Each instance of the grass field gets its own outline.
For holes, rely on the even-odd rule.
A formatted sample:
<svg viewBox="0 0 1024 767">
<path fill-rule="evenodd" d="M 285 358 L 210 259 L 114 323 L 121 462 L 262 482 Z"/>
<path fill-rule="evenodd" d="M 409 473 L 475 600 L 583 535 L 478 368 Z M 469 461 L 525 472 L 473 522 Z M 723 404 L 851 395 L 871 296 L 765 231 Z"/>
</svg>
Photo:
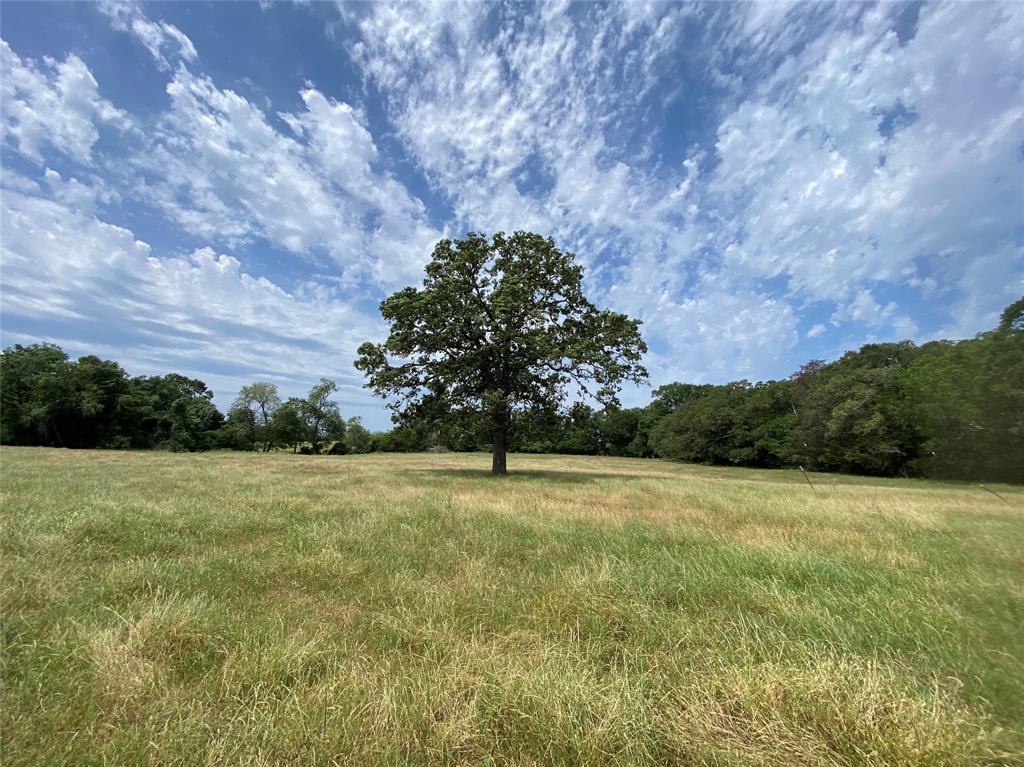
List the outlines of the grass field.
<svg viewBox="0 0 1024 767">
<path fill-rule="evenodd" d="M 362 765 L 366 764 L 939 765 L 1024 764 L 1024 488 L 992 486 L 1002 499 L 978 486 L 814 475 L 815 492 L 797 472 L 718 469 L 630 459 L 511 456 L 509 478 L 491 479 L 487 455 L 403 455 L 328 457 L 100 452 L 2 449 L 3 626 L 2 761 L 5 765 L 104 764 Z"/>
</svg>

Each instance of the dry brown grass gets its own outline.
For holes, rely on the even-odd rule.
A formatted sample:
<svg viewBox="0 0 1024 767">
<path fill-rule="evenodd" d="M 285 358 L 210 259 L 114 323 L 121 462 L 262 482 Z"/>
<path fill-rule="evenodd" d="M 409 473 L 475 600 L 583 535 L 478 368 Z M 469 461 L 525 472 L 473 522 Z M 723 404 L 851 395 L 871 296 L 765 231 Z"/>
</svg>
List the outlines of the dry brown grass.
<svg viewBox="0 0 1024 767">
<path fill-rule="evenodd" d="M 476 764 L 941 765 L 1022 763 L 1024 678 L 1024 492 L 996 487 L 1005 500 L 968 485 L 814 475 L 815 491 L 798 472 L 744 471 L 622 459 L 513 456 L 508 479 L 492 479 L 483 455 L 380 455 L 338 458 L 285 455 L 109 453 L 3 449 L 3 702 L 0 726 L 5 764 Z"/>
</svg>

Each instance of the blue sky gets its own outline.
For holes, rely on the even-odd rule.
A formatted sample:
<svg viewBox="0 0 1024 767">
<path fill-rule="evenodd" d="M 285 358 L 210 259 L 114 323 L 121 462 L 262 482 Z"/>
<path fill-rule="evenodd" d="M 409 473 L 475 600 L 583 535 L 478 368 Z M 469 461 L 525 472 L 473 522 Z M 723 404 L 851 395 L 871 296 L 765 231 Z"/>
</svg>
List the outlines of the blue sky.
<svg viewBox="0 0 1024 767">
<path fill-rule="evenodd" d="M 0 8 L 2 71 L 2 344 L 49 340 L 75 354 L 94 353 L 120 361 L 133 375 L 177 371 L 206 379 L 225 407 L 244 382 L 275 381 L 285 395 L 302 393 L 323 375 L 338 380 L 343 413 L 384 429 L 389 419 L 351 365 L 359 342 L 385 337 L 376 306 L 390 292 L 418 281 L 434 241 L 466 232 L 529 229 L 549 234 L 586 264 L 588 290 L 597 303 L 643 319 L 652 384 L 781 378 L 812 357 L 829 359 L 869 341 L 968 337 L 995 325 L 1000 310 L 1024 293 L 1024 4 L 793 4 L 464 4 L 4 3 Z M 627 405 L 646 402 L 647 388 L 623 393 Z"/>
</svg>

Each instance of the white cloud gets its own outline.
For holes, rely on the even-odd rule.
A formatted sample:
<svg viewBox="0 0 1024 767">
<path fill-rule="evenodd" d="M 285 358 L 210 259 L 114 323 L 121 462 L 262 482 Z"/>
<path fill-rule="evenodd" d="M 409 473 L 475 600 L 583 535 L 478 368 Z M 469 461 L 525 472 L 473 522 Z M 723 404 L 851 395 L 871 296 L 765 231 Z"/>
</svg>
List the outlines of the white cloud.
<svg viewBox="0 0 1024 767">
<path fill-rule="evenodd" d="M 676 301 L 663 294 L 656 300 L 654 310 L 648 314 L 658 318 L 658 323 L 646 329 L 648 333 L 670 344 L 672 352 L 656 356 L 649 364 L 652 380 L 656 384 L 678 379 L 696 382 L 713 382 L 741 378 L 759 380 L 787 375 L 791 371 L 785 360 L 787 351 L 795 345 L 799 337 L 797 330 L 798 318 L 788 303 L 765 295 L 712 289 L 697 297 Z"/>
<path fill-rule="evenodd" d="M 175 61 L 193 62 L 198 54 L 191 40 L 178 28 L 165 22 L 156 22 L 149 19 L 142 11 L 140 3 L 133 0 L 100 0 L 97 6 L 100 11 L 110 18 L 112 27 L 121 31 L 130 32 L 145 46 L 161 69 L 167 70 L 172 69 Z"/>
<path fill-rule="evenodd" d="M 290 292 L 266 279 L 247 275 L 238 259 L 203 248 L 186 255 L 157 254 L 128 230 L 76 211 L 73 206 L 7 188 L 0 197 L 3 231 L 4 312 L 9 316 L 44 319 L 60 323 L 55 340 L 72 349 L 109 354 L 136 372 L 162 373 L 172 370 L 198 375 L 232 392 L 256 376 L 280 383 L 290 393 L 298 393 L 323 374 L 341 382 L 344 396 L 370 400 L 360 389 L 361 379 L 351 365 L 358 344 L 380 332 L 379 320 L 361 315 L 327 287 L 311 284 Z"/>
<path fill-rule="evenodd" d="M 587 6 L 588 23 L 575 23 L 567 6 L 549 6 L 506 22 L 496 33 L 489 32 L 486 6 L 441 4 L 424 13 L 416 7 L 378 4 L 357 21 L 362 40 L 352 48 L 356 58 L 387 95 L 393 122 L 424 171 L 453 202 L 457 216 L 473 229 L 514 229 L 528 221 L 564 240 L 581 243 L 623 230 L 639 234 L 647 225 L 662 228 L 654 205 L 664 187 L 621 157 L 604 139 L 606 132 L 627 129 L 645 95 L 657 84 L 657 66 L 665 61 L 686 9 L 666 7 L 661 14 L 640 6 Z M 548 190 L 539 194 L 529 189 L 532 175 Z"/>
<path fill-rule="evenodd" d="M 874 329 L 888 327 L 892 329 L 894 336 L 901 339 L 910 338 L 917 333 L 917 325 L 907 316 L 897 314 L 898 307 L 895 301 L 890 301 L 884 306 L 877 301 L 871 291 L 865 288 L 858 291 L 852 299 L 844 303 L 831 315 L 830 322 L 837 327 L 849 321 Z"/>
<path fill-rule="evenodd" d="M 838 325 L 845 321 L 854 321 L 866 324 L 872 327 L 876 327 L 884 324 L 890 319 L 897 309 L 895 302 L 889 302 L 884 308 L 876 300 L 869 289 L 861 289 L 854 298 L 843 306 L 832 315 L 831 320 L 834 325 Z"/>
<path fill-rule="evenodd" d="M 918 337 L 921 332 L 908 307 L 930 302 L 946 315 L 942 334 L 967 335 L 992 326 L 1000 309 L 1024 292 L 1024 5 L 923 5 L 914 36 L 896 35 L 892 6 L 796 4 L 714 5 L 708 8 L 658 4 L 495 6 L 362 4 L 345 8 L 341 37 L 370 85 L 367 94 L 383 93 L 386 114 L 406 152 L 437 194 L 452 207 L 453 219 L 433 222 L 422 202 L 392 172 L 390 144 L 377 141 L 358 107 L 296 82 L 303 103 L 290 113 L 259 106 L 196 71 L 198 60 L 192 41 L 169 23 L 149 19 L 137 5 L 104 5 L 114 25 L 139 37 L 169 77 L 170 108 L 109 159 L 96 148 L 103 125 L 128 126 L 128 118 L 101 97 L 86 64 L 71 54 L 63 63 L 22 61 L 3 44 L 4 141 L 41 165 L 38 181 L 6 177 L 5 217 L 74 256 L 67 244 L 79 237 L 89 255 L 88 280 L 76 287 L 104 297 L 98 275 L 105 248 L 106 267 L 155 302 L 168 317 L 174 306 L 158 290 L 185 305 L 183 347 L 220 325 L 251 344 L 243 322 L 227 325 L 231 302 L 261 302 L 288 315 L 296 333 L 275 319 L 275 355 L 298 349 L 309 366 L 324 349 L 336 351 L 320 329 L 344 320 L 369 330 L 368 320 L 338 313 L 334 297 L 364 295 L 418 281 L 431 245 L 448 231 L 535 228 L 578 253 L 588 266 L 588 290 L 599 302 L 643 319 L 653 348 L 649 362 L 656 385 L 675 378 L 704 380 L 784 375 L 802 361 L 792 359 L 800 327 L 813 323 L 805 338 L 821 338 L 829 317 L 846 337 Z M 177 228 L 244 258 L 244 248 L 263 239 L 332 276 L 289 291 L 246 275 L 246 266 L 210 251 L 158 259 L 155 267 L 139 252 L 131 234 L 94 218 L 120 198 L 152 204 Z M 54 292 L 53 312 L 90 317 L 69 287 Z M 45 294 L 24 289 L 14 295 L 19 311 L 46 313 Z M 27 238 L 9 252 L 24 283 L 31 251 Z M 43 155 L 52 146 L 89 167 L 71 172 Z M 315 354 L 302 339 L 328 344 Z M 55 269 L 53 258 L 39 256 L 41 268 Z"/>
<path fill-rule="evenodd" d="M 949 322 L 932 336 L 939 338 L 955 338 L 968 337 L 979 331 L 996 328 L 1001 310 L 1024 295 L 1024 259 L 1021 246 L 1008 242 L 1005 246 L 973 259 L 962 267 L 956 269 L 959 291 L 949 308 Z"/>
<path fill-rule="evenodd" d="M 286 135 L 271 124 L 263 111 L 233 91 L 218 89 L 211 80 L 181 68 L 167 87 L 172 106 L 151 136 L 147 148 L 133 159 L 133 168 L 147 179 L 138 191 L 191 234 L 237 247 L 260 237 L 295 254 L 314 258 L 327 255 L 350 285 L 361 279 L 389 287 L 416 278 L 440 232 L 427 223 L 424 206 L 388 173 L 375 167 L 377 151 L 371 136 L 350 106 L 328 99 L 310 86 L 301 92 L 307 111 L 282 116 L 295 135 Z"/>
<path fill-rule="evenodd" d="M 43 180 L 49 192 L 51 198 L 79 213 L 93 214 L 99 204 L 108 204 L 120 199 L 118 193 L 110 188 L 99 176 L 91 175 L 86 184 L 75 177 L 64 178 L 56 171 L 48 167 L 44 169 Z"/>
<path fill-rule="evenodd" d="M 896 336 L 917 336 L 918 326 L 893 300 L 879 305 L 874 293 L 918 290 L 922 298 L 959 295 L 947 304 L 964 315 L 960 332 L 981 330 L 1013 289 L 984 292 L 976 262 L 997 268 L 1002 285 L 1018 285 L 1023 260 L 1014 235 L 1024 223 L 1021 204 L 1024 103 L 1020 62 L 1024 27 L 1019 6 L 925 5 L 912 40 L 897 36 L 892 7 L 797 5 L 775 2 L 713 8 L 699 21 L 712 75 L 728 87 L 713 151 L 694 150 L 680 167 L 665 167 L 653 156 L 654 139 L 638 145 L 631 126 L 644 125 L 651 94 L 675 93 L 671 78 L 692 9 L 654 6 L 548 6 L 539 12 L 493 12 L 486 6 L 440 4 L 432 7 L 375 5 L 347 17 L 361 38 L 350 50 L 388 100 L 390 114 L 407 149 L 436 186 L 451 199 L 456 216 L 465 227 L 489 230 L 530 227 L 552 234 L 587 260 L 599 298 L 644 319 L 649 333 L 672 327 L 651 366 L 679 374 L 744 375 L 755 358 L 773 369 L 785 364 L 799 313 L 831 303 L 833 320 Z M 706 343 L 714 314 L 726 339 L 736 310 L 757 326 L 758 312 L 779 335 L 735 337 L 735 343 Z M 679 316 L 704 323 L 705 332 L 684 333 Z"/>
<path fill-rule="evenodd" d="M 647 299 L 653 289 L 675 291 L 685 279 L 681 264 L 695 258 L 694 234 L 681 223 L 696 212 L 692 194 L 699 173 L 696 161 L 685 162 L 678 177 L 651 170 L 649 159 L 619 145 L 612 137 L 632 131 L 646 96 L 658 85 L 661 66 L 671 66 L 671 52 L 690 9 L 679 6 L 585 6 L 584 22 L 568 6 L 548 5 L 536 13 L 513 10 L 514 19 L 503 18 L 496 32 L 486 6 L 440 4 L 424 14 L 415 6 L 377 5 L 355 21 L 362 38 L 352 49 L 367 74 L 387 95 L 390 116 L 407 148 L 433 183 L 449 198 L 462 228 L 489 231 L 528 228 L 551 234 L 563 246 L 575 251 L 588 266 L 592 292 L 616 308 L 631 310 L 653 326 L 664 318 Z M 606 257 L 619 252 L 626 260 L 609 264 Z M 604 292 L 614 282 L 618 290 Z"/>
<path fill-rule="evenodd" d="M 14 53 L 5 41 L 0 40 L 0 97 L 3 115 L 0 125 L 4 142 L 10 143 L 22 154 L 38 163 L 42 162 L 43 147 L 48 145 L 84 164 L 92 163 L 92 150 L 100 136 L 97 125 L 108 125 L 125 128 L 131 123 L 125 113 L 100 96 L 97 82 L 81 59 L 70 53 L 62 63 L 45 57 L 41 66 Z"/>
<path fill-rule="evenodd" d="M 1013 242 L 1015 228 L 1021 226 L 1024 168 L 1018 155 L 1024 132 L 1024 104 L 1019 66 L 1024 17 L 1016 7 L 991 5 L 924 6 L 916 36 L 903 47 L 882 15 L 866 18 L 863 29 L 841 33 L 816 41 L 758 96 L 742 103 L 719 127 L 717 150 L 720 161 L 708 190 L 718 205 L 733 212 L 734 227 L 720 234 L 728 270 L 757 278 L 785 275 L 794 294 L 846 303 L 875 283 L 906 284 L 941 258 L 948 270 L 946 286 L 957 285 L 971 261 Z M 878 128 L 886 111 L 899 108 L 913 115 L 913 122 L 886 138 Z M 841 316 L 863 320 L 856 312 L 839 312 Z"/>
</svg>

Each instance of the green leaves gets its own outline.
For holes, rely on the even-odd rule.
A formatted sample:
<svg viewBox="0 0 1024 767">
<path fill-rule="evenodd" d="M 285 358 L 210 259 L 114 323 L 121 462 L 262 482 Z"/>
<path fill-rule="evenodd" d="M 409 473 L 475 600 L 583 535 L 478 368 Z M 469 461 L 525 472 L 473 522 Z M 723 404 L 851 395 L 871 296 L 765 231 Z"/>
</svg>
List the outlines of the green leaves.
<svg viewBox="0 0 1024 767">
<path fill-rule="evenodd" d="M 203 382 L 176 374 L 162 376 L 130 378 L 117 363 L 89 355 L 72 362 L 60 348 L 51 344 L 8 347 L 0 356 L 0 393 L 3 399 L 0 409 L 0 440 L 6 444 L 32 444 L 71 447 L 147 447 L 161 445 L 174 449 L 201 450 L 211 447 L 211 433 L 219 427 L 222 417 L 211 402 L 212 394 Z"/>
<path fill-rule="evenodd" d="M 561 253 L 551 240 L 532 233 L 518 232 L 510 236 L 499 233 L 489 240 L 474 232 L 462 240 L 442 240 L 435 248 L 422 289 L 404 288 L 381 304 L 382 315 L 392 326 L 385 344 L 362 344 L 355 366 L 367 375 L 368 386 L 383 397 L 397 398 L 396 409 L 403 410 L 431 395 L 455 407 L 499 408 L 538 405 L 560 395 L 563 386 L 573 380 L 583 388 L 596 381 L 599 400 L 612 402 L 617 385 L 626 380 L 643 381 L 647 373 L 639 363 L 646 347 L 639 335 L 639 322 L 618 314 L 599 310 L 584 296 L 581 285 L 583 272 L 571 253 Z"/>
<path fill-rule="evenodd" d="M 563 399 L 567 385 L 574 384 L 606 404 L 615 404 L 618 387 L 625 381 L 644 382 L 647 375 L 640 361 L 647 348 L 639 334 L 639 322 L 620 314 L 599 310 L 583 295 L 583 270 L 572 253 L 561 252 L 550 238 L 519 230 L 510 236 L 500 232 L 489 239 L 475 232 L 460 240 L 442 240 L 436 245 L 421 290 L 409 287 L 395 293 L 381 304 L 381 314 L 390 324 L 390 334 L 383 344 L 364 343 L 359 349 L 355 366 L 367 376 L 367 386 L 390 402 L 398 415 L 421 410 L 428 402 L 434 412 L 471 408 L 487 415 L 496 430 L 506 428 L 511 411 L 545 406 Z"/>
<path fill-rule="evenodd" d="M 306 438 L 310 441 L 313 454 L 320 453 L 321 443 L 325 440 L 340 439 L 344 436 L 345 424 L 341 416 L 339 406 L 329 398 L 337 391 L 337 385 L 332 379 L 322 378 L 318 384 L 312 387 L 306 398 L 298 403 L 298 413 L 306 428 Z"/>
<path fill-rule="evenodd" d="M 236 419 L 241 418 L 249 427 L 249 446 L 251 450 L 259 436 L 263 452 L 269 451 L 272 442 L 271 425 L 274 413 L 281 403 L 276 385 L 266 382 L 256 382 L 241 388 L 231 408 L 231 413 L 235 414 Z"/>
</svg>

